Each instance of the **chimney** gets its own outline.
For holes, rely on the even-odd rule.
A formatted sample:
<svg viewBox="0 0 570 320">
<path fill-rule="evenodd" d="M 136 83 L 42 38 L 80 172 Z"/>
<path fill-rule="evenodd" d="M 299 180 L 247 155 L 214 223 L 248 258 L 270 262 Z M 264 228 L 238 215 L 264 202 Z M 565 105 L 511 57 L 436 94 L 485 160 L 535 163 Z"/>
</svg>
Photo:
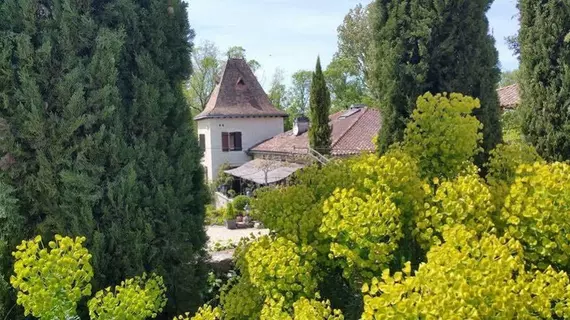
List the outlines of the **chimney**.
<svg viewBox="0 0 570 320">
<path fill-rule="evenodd" d="M 294 120 L 293 129 L 293 133 L 296 137 L 302 134 L 308 130 L 309 126 L 309 119 L 303 116 L 299 117 L 298 117 Z"/>
</svg>

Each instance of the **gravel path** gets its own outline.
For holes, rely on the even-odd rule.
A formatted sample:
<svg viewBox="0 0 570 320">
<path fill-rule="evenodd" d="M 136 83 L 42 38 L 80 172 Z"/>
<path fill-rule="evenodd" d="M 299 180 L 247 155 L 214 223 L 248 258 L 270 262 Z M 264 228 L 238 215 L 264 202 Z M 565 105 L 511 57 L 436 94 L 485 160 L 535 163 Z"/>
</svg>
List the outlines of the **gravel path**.
<svg viewBox="0 0 570 320">
<path fill-rule="evenodd" d="M 269 229 L 256 229 L 252 228 L 248 229 L 242 229 L 230 230 L 223 226 L 207 226 L 206 231 L 209 238 L 208 245 L 210 247 L 217 242 L 224 244 L 228 244 L 229 242 L 237 244 L 241 238 L 245 238 L 250 236 L 252 234 L 256 237 L 269 234 Z"/>
</svg>

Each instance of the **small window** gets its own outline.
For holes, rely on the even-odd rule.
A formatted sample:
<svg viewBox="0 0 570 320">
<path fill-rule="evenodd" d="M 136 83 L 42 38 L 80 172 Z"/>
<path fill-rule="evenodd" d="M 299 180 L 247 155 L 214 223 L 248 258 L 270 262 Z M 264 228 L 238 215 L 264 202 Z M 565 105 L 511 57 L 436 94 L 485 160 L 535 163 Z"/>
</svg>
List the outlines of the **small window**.
<svg viewBox="0 0 570 320">
<path fill-rule="evenodd" d="M 223 152 L 234 151 L 242 151 L 242 136 L 241 132 L 232 132 L 230 133 L 226 132 L 222 132 L 222 150 Z"/>
<path fill-rule="evenodd" d="M 199 137 L 199 144 L 202 151 L 204 151 L 206 149 L 206 145 L 205 136 L 204 134 L 200 134 Z"/>
</svg>

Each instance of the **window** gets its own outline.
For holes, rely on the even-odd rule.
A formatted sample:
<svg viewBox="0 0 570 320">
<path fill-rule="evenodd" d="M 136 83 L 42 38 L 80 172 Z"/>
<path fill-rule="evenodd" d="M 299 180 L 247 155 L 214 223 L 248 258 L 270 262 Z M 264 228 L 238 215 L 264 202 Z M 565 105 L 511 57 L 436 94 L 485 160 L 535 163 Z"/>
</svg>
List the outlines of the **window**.
<svg viewBox="0 0 570 320">
<path fill-rule="evenodd" d="M 200 134 L 199 137 L 199 145 L 202 151 L 204 151 L 206 149 L 206 145 L 205 136 L 204 134 Z"/>
<path fill-rule="evenodd" d="M 234 151 L 242 151 L 242 139 L 241 132 L 222 132 L 222 150 L 223 152 Z"/>
</svg>

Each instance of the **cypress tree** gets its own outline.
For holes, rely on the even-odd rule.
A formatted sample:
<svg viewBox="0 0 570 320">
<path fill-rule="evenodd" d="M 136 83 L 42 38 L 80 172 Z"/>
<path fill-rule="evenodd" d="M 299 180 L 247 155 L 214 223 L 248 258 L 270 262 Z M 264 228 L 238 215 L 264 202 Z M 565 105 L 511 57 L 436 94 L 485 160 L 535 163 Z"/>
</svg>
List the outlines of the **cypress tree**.
<svg viewBox="0 0 570 320">
<path fill-rule="evenodd" d="M 501 139 L 498 98 L 495 88 L 500 76 L 498 65 L 498 53 L 494 46 L 494 38 L 488 34 L 489 24 L 486 15 L 492 0 L 462 0 L 454 1 L 432 0 L 427 1 L 411 0 L 396 1 L 388 0 L 377 0 L 373 11 L 374 19 L 375 46 L 377 63 L 374 73 L 378 82 L 375 93 L 381 100 L 383 111 L 382 127 L 379 136 L 379 150 L 382 154 L 394 142 L 401 141 L 405 126 L 415 106 L 416 98 L 426 92 L 438 93 L 445 92 L 457 92 L 476 97 L 481 100 L 481 108 L 476 111 L 476 115 L 483 124 L 483 148 L 489 152 Z"/>
<path fill-rule="evenodd" d="M 520 55 L 521 60 L 520 75 L 522 94 L 522 108 L 524 116 L 523 127 L 523 133 L 530 143 L 534 145 L 541 156 L 546 159 L 557 161 L 570 160 L 570 110 L 568 106 L 570 99 L 570 39 L 568 35 L 570 31 L 570 7 L 566 1 L 556 0 L 543 1 L 521 0 L 519 3 L 521 28 L 519 34 Z"/>
<path fill-rule="evenodd" d="M 49 238 L 55 233 L 86 236 L 96 272 L 95 289 L 100 289 L 146 271 L 155 271 L 166 279 L 169 301 L 164 318 L 172 318 L 173 314 L 195 310 L 200 303 L 205 277 L 203 262 L 206 237 L 203 226 L 205 191 L 200 163 L 201 151 L 192 130 L 191 117 L 183 95 L 182 84 L 191 72 L 190 57 L 193 34 L 187 22 L 186 6 L 178 1 L 137 1 L 127 0 L 82 2 L 66 0 L 7 0 L 0 3 L 0 115 L 2 179 L 14 188 L 18 203 L 18 226 L 8 238 L 18 241 L 40 233 Z M 0 221 L 1 230 L 8 230 L 7 221 Z"/>
<path fill-rule="evenodd" d="M 329 116 L 331 104 L 330 94 L 328 89 L 322 69 L 319 56 L 317 60 L 316 69 L 313 75 L 310 94 L 310 118 L 311 124 L 309 130 L 309 140 L 311 148 L 322 154 L 326 155 L 330 154 L 331 148 L 331 135 L 332 129 L 329 123 Z"/>
<path fill-rule="evenodd" d="M 18 201 L 18 211 L 11 210 L 0 220 L 2 236 L 6 243 L 8 252 L 13 251 L 16 244 L 37 234 L 52 237 L 55 233 L 93 238 L 96 224 L 94 208 L 101 199 L 105 166 L 104 159 L 104 141 L 110 136 L 111 114 L 119 106 L 118 91 L 115 85 L 118 73 L 117 62 L 124 36 L 121 32 L 99 27 L 91 14 L 91 8 L 87 2 L 61 1 L 8 0 L 0 3 L 0 125 L 2 138 L 0 142 L 2 178 Z M 3 271 L 11 273 L 9 264 Z M 9 318 L 16 317 L 13 310 Z"/>
<path fill-rule="evenodd" d="M 167 295 L 169 300 L 164 318 L 171 318 L 176 314 L 196 310 L 201 302 L 206 273 L 203 264 L 206 236 L 203 224 L 205 203 L 207 199 L 203 170 L 200 164 L 202 153 L 193 131 L 190 111 L 183 94 L 183 82 L 189 78 L 191 70 L 190 57 L 193 33 L 188 24 L 186 4 L 179 1 L 152 0 L 148 1 L 116 0 L 103 6 L 97 17 L 107 28 L 124 30 L 126 36 L 123 50 L 118 63 L 118 85 L 121 104 L 113 118 L 115 139 L 108 141 L 106 147 L 109 151 L 104 179 L 105 193 L 97 209 L 98 227 L 94 244 L 99 253 L 94 257 L 96 269 L 103 271 L 97 282 L 98 287 L 103 287 L 142 272 L 153 270 L 164 277 L 168 290 Z"/>
</svg>

